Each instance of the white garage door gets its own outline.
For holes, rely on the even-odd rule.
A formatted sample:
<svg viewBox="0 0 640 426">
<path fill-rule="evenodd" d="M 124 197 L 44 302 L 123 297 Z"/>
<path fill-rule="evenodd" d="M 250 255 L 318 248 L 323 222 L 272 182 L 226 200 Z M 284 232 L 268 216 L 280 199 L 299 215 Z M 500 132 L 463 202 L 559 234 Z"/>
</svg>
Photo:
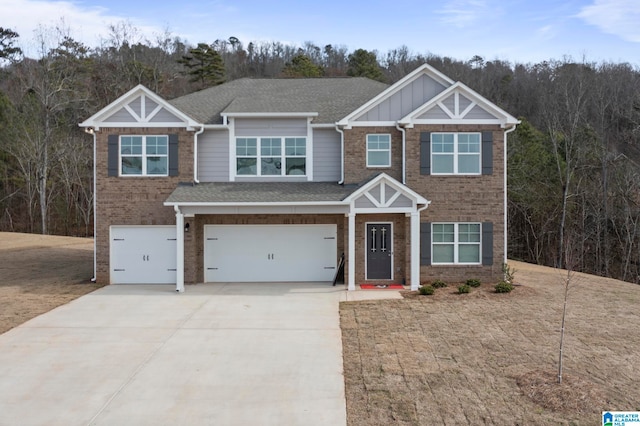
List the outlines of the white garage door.
<svg viewBox="0 0 640 426">
<path fill-rule="evenodd" d="M 204 265 L 206 282 L 266 282 L 289 281 L 332 281 L 336 270 L 336 237 L 337 229 L 336 225 L 207 225 L 205 229 Z"/>
<path fill-rule="evenodd" d="M 110 230 L 110 278 L 112 284 L 176 284 L 176 226 L 112 226 Z"/>
</svg>

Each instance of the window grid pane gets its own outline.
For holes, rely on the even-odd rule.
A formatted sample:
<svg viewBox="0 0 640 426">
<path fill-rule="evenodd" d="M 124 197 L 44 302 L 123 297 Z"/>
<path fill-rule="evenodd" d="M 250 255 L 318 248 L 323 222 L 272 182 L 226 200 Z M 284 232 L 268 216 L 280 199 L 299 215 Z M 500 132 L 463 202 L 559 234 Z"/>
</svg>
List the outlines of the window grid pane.
<svg viewBox="0 0 640 426">
<path fill-rule="evenodd" d="M 282 148 L 281 145 L 281 138 L 261 138 L 261 156 L 280 156 Z"/>
<path fill-rule="evenodd" d="M 290 156 L 306 156 L 306 138 L 285 138 L 285 155 L 289 157 Z"/>
<path fill-rule="evenodd" d="M 121 175 L 148 176 L 168 176 L 168 136 L 164 135 L 149 135 L 145 136 L 120 136 L 120 155 L 121 157 L 120 170 Z"/>
<path fill-rule="evenodd" d="M 367 167 L 389 167 L 391 163 L 390 153 L 391 149 L 391 142 L 390 135 L 384 134 L 380 135 L 367 135 L 366 145 L 367 149 Z"/>
<path fill-rule="evenodd" d="M 481 260 L 481 225 L 477 223 L 434 223 L 432 226 L 432 262 L 435 264 L 445 264 L 449 263 L 458 264 L 479 264 Z"/>
<path fill-rule="evenodd" d="M 480 133 L 431 133 L 431 170 L 433 174 L 468 174 L 477 175 L 481 174 L 481 137 Z"/>
</svg>

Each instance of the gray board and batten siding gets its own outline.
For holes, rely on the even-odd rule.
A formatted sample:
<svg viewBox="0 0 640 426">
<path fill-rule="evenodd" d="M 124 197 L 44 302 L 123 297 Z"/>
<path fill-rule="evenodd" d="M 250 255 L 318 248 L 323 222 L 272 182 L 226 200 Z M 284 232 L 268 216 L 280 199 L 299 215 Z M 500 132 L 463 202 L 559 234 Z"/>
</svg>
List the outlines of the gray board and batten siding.
<svg viewBox="0 0 640 426">
<path fill-rule="evenodd" d="M 340 180 L 341 176 L 341 139 L 340 134 L 333 129 L 313 129 L 313 180 L 320 182 L 336 182 Z"/>
<path fill-rule="evenodd" d="M 198 137 L 198 178 L 200 182 L 228 182 L 229 178 L 230 151 L 229 130 L 207 130 Z M 337 182 L 340 178 L 341 165 L 340 134 L 332 129 L 313 129 L 312 133 L 313 155 L 313 180 L 320 182 Z M 303 137 L 307 136 L 307 119 L 243 119 L 234 119 L 234 129 L 236 137 L 283 136 L 299 136 Z M 247 177 L 237 176 L 236 181 L 306 181 L 306 177 Z"/>
<path fill-rule="evenodd" d="M 447 88 L 430 77 L 423 75 L 371 109 L 361 116 L 355 121 L 396 121 L 407 115 Z"/>
<path fill-rule="evenodd" d="M 198 137 L 198 179 L 202 182 L 225 182 L 229 181 L 229 132 L 226 130 L 206 130 L 203 134 Z"/>
</svg>

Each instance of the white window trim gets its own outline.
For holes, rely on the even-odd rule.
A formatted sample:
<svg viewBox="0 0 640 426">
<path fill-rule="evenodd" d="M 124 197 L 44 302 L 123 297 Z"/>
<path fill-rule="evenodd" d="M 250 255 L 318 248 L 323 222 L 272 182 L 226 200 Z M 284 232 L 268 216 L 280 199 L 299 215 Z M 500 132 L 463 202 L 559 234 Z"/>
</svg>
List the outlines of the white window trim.
<svg viewBox="0 0 640 426">
<path fill-rule="evenodd" d="M 392 141 L 391 134 L 385 133 L 375 133 L 373 134 L 367 134 L 365 139 L 366 147 L 365 145 L 366 151 L 366 168 L 390 168 L 392 161 Z M 389 150 L 377 149 L 369 149 L 369 136 L 389 136 Z M 369 165 L 369 152 L 388 152 L 388 165 Z"/>
<path fill-rule="evenodd" d="M 118 142 L 118 176 L 126 178 L 131 177 L 169 177 L 169 172 L 170 161 L 169 156 L 169 135 L 161 134 L 157 134 L 141 135 L 134 134 L 130 135 L 120 135 Z M 142 137 L 143 141 L 142 148 L 142 174 L 123 174 L 122 169 L 122 150 L 121 146 L 123 137 Z M 167 157 L 167 172 L 164 174 L 147 174 L 147 137 L 165 137 L 167 141 L 167 155 L 150 155 L 153 157 Z"/>
<path fill-rule="evenodd" d="M 482 265 L 482 223 L 476 222 L 435 222 L 431 224 L 431 265 L 445 266 L 450 265 Z M 479 257 L 478 262 L 459 262 L 459 247 L 460 243 L 459 238 L 459 224 L 468 225 L 479 225 L 480 233 L 480 242 L 474 243 L 463 242 L 462 244 L 477 244 L 479 248 Z M 450 225 L 454 224 L 454 241 L 452 242 L 434 243 L 433 239 L 434 231 L 434 225 Z M 434 262 L 434 245 L 450 245 L 454 244 L 454 262 Z"/>
<path fill-rule="evenodd" d="M 482 152 L 483 148 L 482 143 L 482 136 L 481 132 L 432 132 L 430 137 L 431 137 L 430 143 L 431 149 L 430 148 L 431 175 L 442 176 L 478 176 L 482 175 Z M 479 135 L 480 141 L 480 149 L 478 155 L 478 172 L 474 173 L 462 173 L 458 172 L 459 155 L 460 155 L 458 148 L 459 145 L 458 140 L 458 136 L 461 134 L 474 134 Z M 433 134 L 452 134 L 454 137 L 454 153 L 434 153 L 432 148 L 433 144 Z M 453 163 L 454 171 L 451 173 L 444 173 L 434 172 L 434 155 L 438 156 L 445 155 L 453 155 Z M 468 153 L 464 153 L 461 155 L 465 155 Z"/>
<path fill-rule="evenodd" d="M 237 136 L 233 138 L 231 161 L 233 166 L 232 171 L 233 181 L 236 178 L 308 178 L 310 175 L 310 160 L 312 157 L 310 153 L 311 148 L 309 136 Z M 261 170 L 261 147 L 262 139 L 280 139 L 281 143 L 281 174 L 277 175 L 262 175 Z M 256 156 L 256 174 L 237 174 L 237 139 L 257 139 Z M 305 139 L 305 156 L 286 156 L 286 139 Z M 305 158 L 305 174 L 286 174 L 286 158 Z M 250 157 L 240 156 L 240 158 L 254 158 Z M 273 157 L 271 156 L 263 156 L 266 157 Z"/>
</svg>

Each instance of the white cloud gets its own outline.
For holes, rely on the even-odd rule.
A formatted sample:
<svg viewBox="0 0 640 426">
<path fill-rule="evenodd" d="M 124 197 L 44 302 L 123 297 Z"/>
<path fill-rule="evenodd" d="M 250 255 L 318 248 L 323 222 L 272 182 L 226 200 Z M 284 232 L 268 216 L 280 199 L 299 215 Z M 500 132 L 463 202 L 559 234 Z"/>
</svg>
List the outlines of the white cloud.
<svg viewBox="0 0 640 426">
<path fill-rule="evenodd" d="M 155 34 L 163 33 L 164 29 L 121 16 L 110 14 L 106 8 L 100 7 L 82 7 L 78 4 L 68 1 L 24 0 L 1 0 L 0 5 L 1 26 L 17 32 L 20 36 L 18 43 L 28 56 L 38 56 L 35 40 L 36 34 L 42 29 L 47 29 L 60 26 L 68 30 L 71 37 L 91 47 L 97 46 L 109 37 L 109 25 L 117 25 L 128 21 L 137 31 L 138 37 L 153 39 Z"/>
<path fill-rule="evenodd" d="M 640 42 L 640 2 L 637 0 L 595 0 L 594 3 L 583 8 L 577 16 L 583 19 L 588 23 L 597 27 L 601 30 L 606 33 L 615 35 L 627 41 L 634 42 Z"/>
<path fill-rule="evenodd" d="M 446 24 L 451 24 L 457 27 L 466 27 L 481 19 L 483 15 L 487 12 L 488 6 L 484 0 L 453 0 L 444 5 L 442 9 L 435 12 L 443 16 L 442 17 L 441 21 Z"/>
</svg>

